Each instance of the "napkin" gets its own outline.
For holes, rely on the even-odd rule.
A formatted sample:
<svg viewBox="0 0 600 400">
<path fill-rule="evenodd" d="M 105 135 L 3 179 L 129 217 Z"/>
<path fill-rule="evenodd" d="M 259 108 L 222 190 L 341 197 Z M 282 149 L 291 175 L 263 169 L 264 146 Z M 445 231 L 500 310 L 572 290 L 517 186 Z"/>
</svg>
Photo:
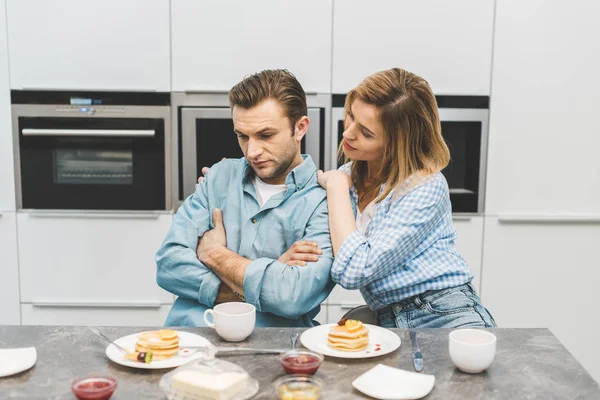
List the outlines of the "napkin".
<svg viewBox="0 0 600 400">
<path fill-rule="evenodd" d="M 419 399 L 429 394 L 434 385 L 435 377 L 432 375 L 407 371 L 387 366 L 382 364 L 378 364 L 354 380 L 352 384 L 354 388 L 367 395 L 378 399 L 387 400 L 392 400 Z"/>
<path fill-rule="evenodd" d="M 15 374 L 26 370 L 30 368 L 35 364 L 37 357 L 36 349 L 33 346 L 28 348 L 22 348 L 0 349 L 0 377 L 3 377 Z"/>
</svg>

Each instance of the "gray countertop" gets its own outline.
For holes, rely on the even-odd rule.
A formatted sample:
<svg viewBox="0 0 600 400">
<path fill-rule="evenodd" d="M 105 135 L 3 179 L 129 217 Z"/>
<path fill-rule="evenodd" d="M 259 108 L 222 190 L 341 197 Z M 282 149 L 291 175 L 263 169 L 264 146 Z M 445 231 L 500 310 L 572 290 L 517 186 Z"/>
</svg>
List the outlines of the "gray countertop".
<svg viewBox="0 0 600 400">
<path fill-rule="evenodd" d="M 548 329 L 491 329 L 498 338 L 495 362 L 486 372 L 476 375 L 461 373 L 451 362 L 448 351 L 448 329 L 420 330 L 418 335 L 425 362 L 424 372 L 436 376 L 435 386 L 426 399 L 600 399 L 600 387 Z M 112 399 L 117 400 L 144 399 L 165 399 L 157 384 L 166 370 L 143 370 L 127 368 L 111 362 L 104 354 L 106 344 L 83 327 L 0 326 L 0 348 L 36 346 L 38 356 L 37 363 L 32 369 L 10 377 L 0 378 L 0 399 L 76 399 L 69 388 L 74 377 L 90 374 L 107 374 L 118 378 L 118 387 Z M 369 399 L 351 387 L 351 382 L 367 370 L 380 363 L 412 371 L 411 342 L 407 330 L 395 329 L 403 342 L 399 351 L 372 359 L 354 360 L 326 358 L 317 374 L 326 383 L 321 399 Z M 261 384 L 255 399 L 277 399 L 272 382 L 284 373 L 275 355 L 237 355 L 223 357 L 241 366 Z M 303 329 L 283 328 L 257 328 L 248 339 L 237 346 L 280 348 L 289 347 L 289 333 Z M 132 327 L 105 327 L 100 330 L 112 339 L 149 329 Z M 228 344 L 219 339 L 215 332 L 208 328 L 187 328 L 182 330 L 198 333 L 218 345 Z"/>
</svg>

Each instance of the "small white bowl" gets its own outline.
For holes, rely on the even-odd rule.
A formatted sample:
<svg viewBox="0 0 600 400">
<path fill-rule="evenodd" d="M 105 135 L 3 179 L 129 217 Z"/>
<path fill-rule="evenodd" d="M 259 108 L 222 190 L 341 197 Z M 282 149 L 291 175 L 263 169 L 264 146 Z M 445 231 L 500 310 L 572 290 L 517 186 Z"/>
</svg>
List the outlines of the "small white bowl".
<svg viewBox="0 0 600 400">
<path fill-rule="evenodd" d="M 496 352 L 496 336 L 487 331 L 475 329 L 458 329 L 449 333 L 449 351 L 451 360 L 461 371 L 474 374 L 482 372 L 488 368 L 493 362 Z"/>
</svg>

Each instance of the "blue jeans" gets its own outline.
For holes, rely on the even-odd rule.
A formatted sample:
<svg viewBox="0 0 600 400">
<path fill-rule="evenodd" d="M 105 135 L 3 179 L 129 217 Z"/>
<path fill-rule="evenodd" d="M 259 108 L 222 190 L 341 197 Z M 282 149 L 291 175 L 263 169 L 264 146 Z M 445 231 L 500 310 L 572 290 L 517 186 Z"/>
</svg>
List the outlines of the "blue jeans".
<svg viewBox="0 0 600 400">
<path fill-rule="evenodd" d="M 446 289 L 429 291 L 397 303 L 386 306 L 378 312 L 379 325 L 388 328 L 455 328 L 472 327 L 487 328 L 496 327 L 496 323 L 490 313 L 483 305 L 479 297 L 475 292 L 471 284 L 466 284 Z"/>
</svg>

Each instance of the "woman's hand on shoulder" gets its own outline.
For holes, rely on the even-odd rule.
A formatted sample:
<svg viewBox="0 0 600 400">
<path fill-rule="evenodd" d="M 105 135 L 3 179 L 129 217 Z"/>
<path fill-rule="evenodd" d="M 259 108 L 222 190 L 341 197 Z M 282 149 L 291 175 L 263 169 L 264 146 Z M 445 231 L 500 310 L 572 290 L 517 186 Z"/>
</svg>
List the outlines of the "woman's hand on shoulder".
<svg viewBox="0 0 600 400">
<path fill-rule="evenodd" d="M 343 187 L 347 189 L 351 188 L 353 184 L 351 179 L 349 175 L 345 172 L 340 170 L 333 170 L 325 172 L 319 169 L 317 178 L 319 184 L 326 190 L 330 189 L 334 187 L 344 185 Z"/>
</svg>

